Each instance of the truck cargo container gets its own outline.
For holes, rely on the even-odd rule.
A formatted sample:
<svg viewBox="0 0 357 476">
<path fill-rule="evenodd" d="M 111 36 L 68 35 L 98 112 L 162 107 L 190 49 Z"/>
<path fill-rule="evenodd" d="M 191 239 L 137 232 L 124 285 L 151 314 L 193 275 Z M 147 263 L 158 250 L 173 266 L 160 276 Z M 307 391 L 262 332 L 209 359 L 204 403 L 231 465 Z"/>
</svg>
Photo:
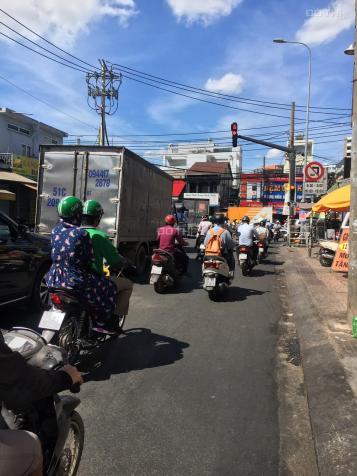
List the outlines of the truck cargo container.
<svg viewBox="0 0 357 476">
<path fill-rule="evenodd" d="M 40 147 L 37 205 L 36 210 L 36 227 L 38 232 L 49 235 L 58 220 L 57 205 L 65 195 L 75 195 L 83 200 L 96 199 L 102 204 L 104 211 L 100 226 L 108 235 L 120 252 L 135 264 L 139 274 L 144 271 L 148 257 L 155 243 L 157 228 L 163 224 L 164 216 L 171 212 L 171 201 L 172 180 L 170 176 L 131 151 L 123 147 L 75 146 L 65 145 L 45 145 Z"/>
</svg>

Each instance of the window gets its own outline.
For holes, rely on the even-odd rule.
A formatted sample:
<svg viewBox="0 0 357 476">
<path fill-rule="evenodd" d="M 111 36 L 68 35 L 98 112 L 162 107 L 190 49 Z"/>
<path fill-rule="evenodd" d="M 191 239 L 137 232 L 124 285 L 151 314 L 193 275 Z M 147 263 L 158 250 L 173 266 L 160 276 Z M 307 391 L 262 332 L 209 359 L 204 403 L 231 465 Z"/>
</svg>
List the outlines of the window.
<svg viewBox="0 0 357 476">
<path fill-rule="evenodd" d="M 24 144 L 20 147 L 22 148 L 22 152 L 21 154 L 22 156 L 26 156 L 26 147 L 28 147 Z"/>
<path fill-rule="evenodd" d="M 8 123 L 8 129 L 14 131 L 24 134 L 28 136 L 30 135 L 30 130 L 23 128 L 13 124 Z"/>
<path fill-rule="evenodd" d="M 31 148 L 32 147 L 28 146 L 26 148 L 26 153 L 27 157 L 31 157 Z"/>
</svg>

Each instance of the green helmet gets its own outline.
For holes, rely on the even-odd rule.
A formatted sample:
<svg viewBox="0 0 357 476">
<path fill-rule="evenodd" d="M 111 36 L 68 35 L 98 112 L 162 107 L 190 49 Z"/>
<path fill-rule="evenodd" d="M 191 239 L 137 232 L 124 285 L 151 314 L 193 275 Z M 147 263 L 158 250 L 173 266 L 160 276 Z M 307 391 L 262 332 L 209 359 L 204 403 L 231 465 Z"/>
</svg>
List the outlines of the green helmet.
<svg viewBox="0 0 357 476">
<path fill-rule="evenodd" d="M 58 208 L 58 213 L 60 217 L 65 218 L 72 218 L 81 213 L 82 213 L 83 207 L 82 201 L 78 198 L 74 196 L 67 196 L 63 198 L 59 201 Z"/>
<path fill-rule="evenodd" d="M 83 215 L 98 217 L 102 216 L 104 211 L 103 208 L 99 202 L 95 200 L 92 199 L 88 200 L 84 203 L 83 211 Z"/>
</svg>

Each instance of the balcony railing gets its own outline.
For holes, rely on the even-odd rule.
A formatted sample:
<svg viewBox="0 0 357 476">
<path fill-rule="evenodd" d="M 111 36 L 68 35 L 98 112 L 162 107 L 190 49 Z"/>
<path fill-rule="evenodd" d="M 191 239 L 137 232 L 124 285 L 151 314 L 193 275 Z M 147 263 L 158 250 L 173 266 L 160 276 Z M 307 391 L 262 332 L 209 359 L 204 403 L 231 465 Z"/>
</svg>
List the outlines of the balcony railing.
<svg viewBox="0 0 357 476">
<path fill-rule="evenodd" d="M 13 154 L 11 153 L 0 153 L 0 169 L 2 169 L 11 170 L 13 166 Z"/>
</svg>

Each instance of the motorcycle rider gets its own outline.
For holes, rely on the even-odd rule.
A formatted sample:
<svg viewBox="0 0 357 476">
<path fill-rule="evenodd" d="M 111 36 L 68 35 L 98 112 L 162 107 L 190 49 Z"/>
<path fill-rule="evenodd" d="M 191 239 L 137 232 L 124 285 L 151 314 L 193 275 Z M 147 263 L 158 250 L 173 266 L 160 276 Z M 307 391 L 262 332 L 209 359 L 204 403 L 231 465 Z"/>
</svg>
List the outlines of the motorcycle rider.
<svg viewBox="0 0 357 476">
<path fill-rule="evenodd" d="M 212 226 L 212 222 L 209 220 L 208 215 L 204 215 L 202 218 L 201 222 L 199 224 L 197 233 L 196 238 L 196 247 L 198 250 L 197 259 L 199 255 L 199 249 L 200 245 L 204 242 L 205 237 L 208 231 Z"/>
<path fill-rule="evenodd" d="M 95 257 L 89 234 L 86 230 L 80 227 L 83 205 L 79 198 L 72 196 L 66 196 L 59 201 L 58 210 L 60 221 L 51 232 L 51 250 L 52 265 L 48 273 L 47 282 L 49 288 L 57 288 L 74 290 L 81 294 L 82 298 L 91 304 L 98 314 L 96 331 L 108 334 L 114 334 L 115 330 L 111 329 L 112 325 L 110 318 L 114 312 L 118 291 L 113 282 L 95 274 L 92 268 L 95 262 Z"/>
<path fill-rule="evenodd" d="M 42 369 L 29 365 L 21 354 L 13 351 L 5 344 L 3 336 L 0 331 L 0 403 L 4 403 L 8 409 L 20 409 L 26 407 L 36 401 L 68 389 L 74 384 L 83 384 L 83 377 L 76 368 L 70 365 L 66 365 L 58 371 Z M 3 420 L 0 427 L 0 476 L 20 475 L 37 476 L 42 476 L 42 453 L 40 441 L 36 435 L 30 432 L 22 430 L 8 430 Z"/>
<path fill-rule="evenodd" d="M 223 216 L 219 216 L 214 220 L 214 224 L 212 229 L 212 233 L 217 234 L 223 229 L 224 230 L 222 234 L 220 234 L 221 247 L 221 251 L 222 257 L 226 259 L 230 272 L 231 276 L 233 276 L 235 267 L 235 262 L 233 250 L 234 250 L 234 243 L 231 236 L 230 232 L 224 228 L 225 219 Z M 206 234 L 206 239 L 205 237 L 204 245 L 206 246 L 209 241 L 211 236 L 211 232 Z"/>
<path fill-rule="evenodd" d="M 258 225 L 255 230 L 257 233 L 259 237 L 259 242 L 263 243 L 264 245 L 264 253 L 266 254 L 268 251 L 268 234 L 269 232 L 265 225 L 265 221 L 262 220 L 262 221 L 258 223 Z"/>
<path fill-rule="evenodd" d="M 165 218 L 165 226 L 159 228 L 157 234 L 158 245 L 160 249 L 169 253 L 173 255 L 174 257 L 176 267 L 180 267 L 185 275 L 187 272 L 189 259 L 183 247 L 187 245 L 188 243 L 182 236 L 178 229 L 174 226 L 176 221 L 174 215 L 167 215 Z"/>
<path fill-rule="evenodd" d="M 250 219 L 247 215 L 242 218 L 242 224 L 238 228 L 239 246 L 246 246 L 250 249 L 253 261 L 256 266 L 257 263 L 258 248 L 254 241 L 255 240 L 259 240 L 259 237 L 254 227 L 250 223 Z"/>
<path fill-rule="evenodd" d="M 112 269 L 125 266 L 127 263 L 127 259 L 120 255 L 109 239 L 106 233 L 98 228 L 99 224 L 104 213 L 102 206 L 98 201 L 92 199 L 86 201 L 84 204 L 82 218 L 82 227 L 86 229 L 90 237 L 94 251 L 95 259 L 93 266 L 94 271 L 100 276 L 104 278 L 103 263 L 104 258 Z M 125 316 L 128 314 L 130 298 L 133 290 L 133 282 L 123 277 L 111 276 L 110 280 L 115 283 L 118 290 L 118 297 L 115 309 L 115 317 L 114 322 L 118 321 L 117 317 Z"/>
</svg>

